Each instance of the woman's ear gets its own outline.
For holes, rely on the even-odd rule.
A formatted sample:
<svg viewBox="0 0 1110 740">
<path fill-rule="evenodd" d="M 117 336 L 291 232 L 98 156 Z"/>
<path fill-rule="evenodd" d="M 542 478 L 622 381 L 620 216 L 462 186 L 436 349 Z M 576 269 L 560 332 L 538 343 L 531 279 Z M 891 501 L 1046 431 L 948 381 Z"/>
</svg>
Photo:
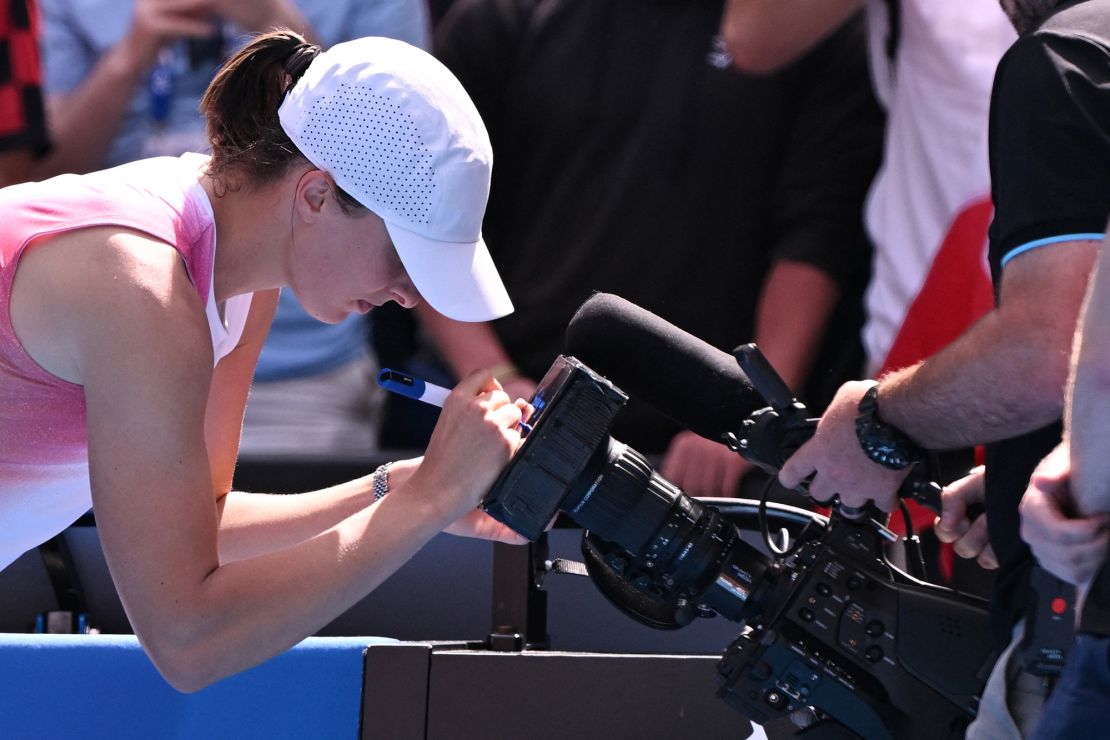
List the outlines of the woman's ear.
<svg viewBox="0 0 1110 740">
<path fill-rule="evenodd" d="M 318 218 L 332 192 L 332 184 L 326 173 L 318 169 L 312 169 L 303 173 L 298 180 L 295 191 L 294 207 L 304 221 L 310 222 Z"/>
</svg>

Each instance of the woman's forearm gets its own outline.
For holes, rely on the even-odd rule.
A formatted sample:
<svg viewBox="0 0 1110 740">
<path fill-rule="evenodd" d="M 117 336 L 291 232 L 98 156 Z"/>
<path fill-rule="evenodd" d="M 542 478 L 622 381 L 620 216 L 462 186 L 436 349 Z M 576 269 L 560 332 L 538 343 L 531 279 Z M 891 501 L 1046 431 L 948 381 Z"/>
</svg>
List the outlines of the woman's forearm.
<svg viewBox="0 0 1110 740">
<path fill-rule="evenodd" d="M 266 554 L 298 544 L 319 535 L 373 504 L 371 473 L 360 478 L 318 491 L 294 494 L 269 494 L 232 491 L 219 502 L 219 548 L 221 564 Z M 420 463 L 421 458 L 396 462 L 391 466 L 388 479 L 393 490 L 402 485 Z"/>
</svg>

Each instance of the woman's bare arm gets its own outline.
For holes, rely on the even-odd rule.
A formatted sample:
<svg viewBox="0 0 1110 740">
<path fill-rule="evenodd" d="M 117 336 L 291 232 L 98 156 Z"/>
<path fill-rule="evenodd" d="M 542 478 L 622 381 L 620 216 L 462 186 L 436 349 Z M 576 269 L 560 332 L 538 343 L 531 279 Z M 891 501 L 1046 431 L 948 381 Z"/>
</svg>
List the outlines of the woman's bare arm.
<svg viewBox="0 0 1110 740">
<path fill-rule="evenodd" d="M 88 414 L 90 475 L 99 530 L 107 561 L 132 625 L 157 666 L 173 685 L 191 691 L 265 660 L 310 635 L 379 584 L 446 525 L 472 510 L 518 443 L 519 410 L 483 376 L 467 377 L 448 401 L 424 463 L 406 484 L 378 504 L 361 508 L 316 536 L 268 554 L 223 564 L 218 553 L 218 506 L 205 434 L 205 417 L 212 378 L 211 344 L 201 302 L 174 250 L 138 234 L 120 234 L 105 244 L 93 232 L 52 243 L 35 269 L 47 269 L 58 286 L 83 285 L 82 291 L 61 291 L 45 323 L 62 318 L 51 329 L 55 340 L 72 351 L 77 380 L 85 385 Z"/>
</svg>

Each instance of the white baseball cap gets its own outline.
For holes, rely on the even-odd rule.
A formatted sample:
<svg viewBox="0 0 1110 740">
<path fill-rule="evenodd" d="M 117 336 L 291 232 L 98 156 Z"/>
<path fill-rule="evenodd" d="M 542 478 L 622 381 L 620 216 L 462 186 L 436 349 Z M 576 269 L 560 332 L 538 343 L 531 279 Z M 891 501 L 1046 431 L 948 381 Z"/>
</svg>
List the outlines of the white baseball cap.
<svg viewBox="0 0 1110 740">
<path fill-rule="evenodd" d="M 480 233 L 489 190 L 493 154 L 486 129 L 470 98 L 453 74 L 430 54 L 401 41 L 373 36 L 340 43 L 316 57 L 288 94 L 277 112 L 283 129 L 304 156 L 317 167 L 328 172 L 345 192 L 383 219 L 409 277 L 427 302 L 441 314 L 462 321 L 485 321 L 509 314 L 514 309 Z"/>
</svg>

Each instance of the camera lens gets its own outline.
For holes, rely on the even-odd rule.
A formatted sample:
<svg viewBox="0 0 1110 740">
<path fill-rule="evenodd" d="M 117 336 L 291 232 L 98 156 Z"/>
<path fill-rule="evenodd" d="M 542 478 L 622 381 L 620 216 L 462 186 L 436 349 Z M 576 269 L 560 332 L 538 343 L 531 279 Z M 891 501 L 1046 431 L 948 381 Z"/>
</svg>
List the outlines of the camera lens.
<svg viewBox="0 0 1110 740">
<path fill-rule="evenodd" d="M 592 472 L 565 503 L 576 502 L 565 510 L 580 525 L 604 539 L 620 546 L 639 559 L 651 574 L 655 589 L 688 596 L 700 595 L 712 582 L 721 586 L 713 589 L 713 607 L 732 619 L 741 612 L 758 577 L 767 569 L 767 558 L 740 538 L 738 528 L 714 509 L 703 505 L 657 474 L 641 453 L 611 438 L 606 448 L 592 467 Z"/>
<path fill-rule="evenodd" d="M 652 467 L 641 453 L 611 438 L 592 475 L 586 476 L 578 494 L 569 497 L 575 504 L 564 503 L 567 513 L 584 528 L 596 532 L 607 540 L 619 544 L 635 555 L 642 554 L 654 534 L 664 522 L 677 499 L 684 496 L 678 488 L 656 475 Z"/>
</svg>

